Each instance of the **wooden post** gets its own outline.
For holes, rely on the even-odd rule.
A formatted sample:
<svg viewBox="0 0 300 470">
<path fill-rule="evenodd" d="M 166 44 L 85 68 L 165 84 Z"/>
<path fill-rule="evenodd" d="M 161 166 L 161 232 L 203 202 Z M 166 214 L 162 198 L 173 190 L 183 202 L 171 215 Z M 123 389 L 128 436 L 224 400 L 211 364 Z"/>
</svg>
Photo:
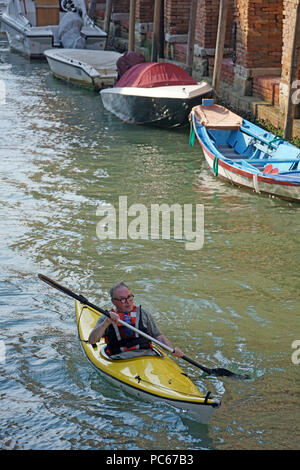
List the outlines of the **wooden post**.
<svg viewBox="0 0 300 470">
<path fill-rule="evenodd" d="M 130 9 L 129 28 L 129 36 L 128 47 L 128 51 L 134 51 L 135 49 L 135 20 L 136 4 L 136 0 L 130 0 Z"/>
<path fill-rule="evenodd" d="M 295 103 L 293 103 L 292 97 L 293 81 L 297 80 L 297 76 L 299 60 L 299 45 L 300 23 L 300 3 L 299 0 L 297 6 L 293 37 L 290 68 L 289 67 L 288 86 L 288 92 L 286 110 L 284 124 L 284 139 L 289 140 L 292 136 L 294 116 L 295 114 Z"/>
<path fill-rule="evenodd" d="M 164 58 L 164 42 L 165 38 L 164 29 L 164 1 L 166 0 L 161 0 L 161 14 L 160 21 L 159 40 L 159 47 L 158 54 L 160 58 Z"/>
<path fill-rule="evenodd" d="M 194 50 L 195 28 L 196 18 L 197 4 L 197 0 L 191 0 L 190 3 L 190 15 L 189 20 L 188 41 L 187 49 L 186 64 L 186 70 L 188 74 L 192 75 L 193 60 L 194 54 Z"/>
<path fill-rule="evenodd" d="M 224 49 L 226 30 L 227 20 L 228 4 L 228 0 L 220 0 L 218 28 L 216 46 L 214 66 L 213 75 L 212 86 L 217 94 L 219 90 L 222 64 Z"/>
<path fill-rule="evenodd" d="M 88 12 L 88 16 L 93 19 L 94 19 L 95 12 L 96 8 L 97 0 L 91 0 L 89 6 Z"/>
<path fill-rule="evenodd" d="M 151 61 L 156 63 L 158 54 L 159 46 L 159 37 L 160 29 L 161 9 L 161 0 L 155 0 L 154 11 L 153 35 L 152 40 L 152 52 Z"/>
<path fill-rule="evenodd" d="M 105 16 L 104 23 L 104 31 L 109 35 L 110 26 L 110 22 L 111 18 L 112 8 L 113 0 L 106 0 Z"/>
</svg>

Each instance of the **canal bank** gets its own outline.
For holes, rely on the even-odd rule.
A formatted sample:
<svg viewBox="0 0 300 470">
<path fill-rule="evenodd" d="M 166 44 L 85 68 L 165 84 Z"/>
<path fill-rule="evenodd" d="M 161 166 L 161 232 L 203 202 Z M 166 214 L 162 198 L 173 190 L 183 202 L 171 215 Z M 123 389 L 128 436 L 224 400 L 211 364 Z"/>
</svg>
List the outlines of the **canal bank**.
<svg viewBox="0 0 300 470">
<path fill-rule="evenodd" d="M 159 449 L 171 451 L 216 450 L 299 450 L 299 365 L 293 359 L 293 346 L 299 339 L 299 255 L 299 205 L 243 191 L 222 182 L 211 174 L 198 147 L 189 147 L 188 129 L 171 131 L 127 125 L 105 111 L 97 94 L 62 82 L 53 77 L 46 62 L 32 61 L 9 51 L 6 38 L 0 38 L 1 73 L 7 89 L 6 104 L 0 107 L 0 126 L 2 130 L 0 204 L 3 223 L 0 228 L 1 247 L 0 302 L 1 322 L 0 344 L 5 345 L 6 356 L 0 364 L 1 421 L 0 426 L 1 448 L 21 450 L 129 450 Z M 122 278 L 130 286 L 137 302 L 150 312 L 162 331 L 191 358 L 208 367 L 220 367 L 251 374 L 253 380 L 243 381 L 211 376 L 204 377 L 192 365 L 180 364 L 201 390 L 209 390 L 223 402 L 208 425 L 203 425 L 165 404 L 138 400 L 99 376 L 83 355 L 77 334 L 74 302 L 40 282 L 37 273 L 43 273 L 105 308 L 110 307 L 109 288 Z M 120 195 L 128 196 L 128 204 L 203 204 L 205 208 L 205 240 L 202 250 L 185 250 L 185 240 L 99 239 L 96 230 L 100 217 L 96 210 L 106 204 L 116 205 Z"/>
<path fill-rule="evenodd" d="M 299 73 L 299 40 L 296 41 L 293 55 L 293 35 L 296 25 L 298 0 L 280 0 L 260 2 L 252 0 L 227 0 L 228 12 L 225 19 L 224 53 L 221 68 L 221 78 L 218 93 L 222 102 L 229 107 L 253 120 L 258 120 L 279 130 L 284 128 L 286 112 L 290 94 L 290 74 L 292 67 L 296 86 Z M 96 4 L 95 19 L 101 27 L 108 28 L 111 44 L 121 51 L 128 50 L 128 40 L 130 35 L 131 21 L 135 21 L 131 35 L 131 43 L 136 51 L 143 52 L 147 59 L 151 61 L 153 41 L 153 30 L 158 31 L 158 60 L 171 60 L 186 68 L 192 54 L 192 75 L 198 79 L 212 80 L 216 50 L 220 1 L 163 0 L 152 2 L 145 0 L 115 2 L 109 0 Z M 291 135 L 300 138 L 299 103 L 295 93 L 296 102 L 290 122 L 294 121 Z M 154 9 L 157 4 L 161 10 L 158 20 Z M 107 8 L 110 4 L 111 11 L 107 21 Z M 130 10 L 134 7 L 133 18 L 130 22 Z M 191 43 L 191 23 L 193 23 L 193 38 Z M 195 21 L 191 12 L 193 7 Z M 154 26 L 157 19 L 159 26 Z M 297 92 L 297 87 L 292 91 Z"/>
</svg>

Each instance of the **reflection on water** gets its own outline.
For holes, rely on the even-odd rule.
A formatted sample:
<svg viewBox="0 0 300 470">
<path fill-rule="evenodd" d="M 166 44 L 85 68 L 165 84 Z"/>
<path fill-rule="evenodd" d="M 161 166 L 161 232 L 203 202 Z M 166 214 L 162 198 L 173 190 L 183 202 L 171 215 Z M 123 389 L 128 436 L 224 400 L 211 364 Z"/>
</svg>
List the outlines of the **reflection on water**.
<svg viewBox="0 0 300 470">
<path fill-rule="evenodd" d="M 7 50 L 5 39 L 0 41 L 1 77 L 5 82 L 7 93 L 5 106 L 0 107 L 1 206 L 0 245 L 1 270 L 0 283 L 1 339 L 6 345 L 6 361 L 0 364 L 1 424 L 1 448 L 35 449 L 254 449 L 299 448 L 299 395 L 298 370 L 291 360 L 291 345 L 299 333 L 299 206 L 239 190 L 215 179 L 208 169 L 198 147 L 188 147 L 188 129 L 171 131 L 125 125 L 103 109 L 99 95 L 53 79 L 45 62 L 31 62 Z M 104 381 L 90 366 L 82 352 L 77 337 L 73 302 L 37 281 L 37 272 L 42 272 L 105 307 L 109 305 L 108 290 L 114 282 L 123 279 L 131 286 L 138 302 L 150 311 L 164 333 L 190 357 L 209 367 L 224 367 L 236 372 L 250 373 L 253 379 L 246 382 L 225 378 L 203 377 L 201 371 L 180 360 L 182 367 L 204 392 L 207 388 L 223 400 L 209 426 L 200 425 L 187 415 L 161 403 L 140 402 Z M 96 235 L 97 207 L 104 203 L 118 204 L 119 195 L 128 196 L 128 206 L 138 202 L 148 207 L 153 203 L 205 204 L 205 241 L 202 250 L 186 251 L 183 240 L 99 240 Z"/>
</svg>

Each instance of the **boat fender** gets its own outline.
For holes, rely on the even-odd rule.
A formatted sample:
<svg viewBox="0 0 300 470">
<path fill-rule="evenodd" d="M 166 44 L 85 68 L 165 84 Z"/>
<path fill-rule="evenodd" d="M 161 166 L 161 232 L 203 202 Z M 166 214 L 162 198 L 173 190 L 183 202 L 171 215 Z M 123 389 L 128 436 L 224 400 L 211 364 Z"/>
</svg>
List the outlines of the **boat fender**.
<svg viewBox="0 0 300 470">
<path fill-rule="evenodd" d="M 257 174 L 253 174 L 253 186 L 256 193 L 260 194 L 260 191 L 258 185 L 258 176 Z"/>
<path fill-rule="evenodd" d="M 208 400 L 211 396 L 211 392 L 209 390 L 206 395 L 204 400 L 204 404 L 207 404 Z"/>
</svg>

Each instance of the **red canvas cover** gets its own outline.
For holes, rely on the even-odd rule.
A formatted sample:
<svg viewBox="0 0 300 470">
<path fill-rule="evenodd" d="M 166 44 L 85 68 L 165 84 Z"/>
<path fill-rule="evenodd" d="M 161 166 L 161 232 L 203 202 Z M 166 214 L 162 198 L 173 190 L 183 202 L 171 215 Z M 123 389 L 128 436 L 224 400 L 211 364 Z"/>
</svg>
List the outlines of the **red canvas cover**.
<svg viewBox="0 0 300 470">
<path fill-rule="evenodd" d="M 133 66 L 140 63 L 145 63 L 146 61 L 145 57 L 140 53 L 133 51 L 127 51 L 118 59 L 116 63 L 118 72 L 120 79 L 127 70 L 128 70 Z"/>
<path fill-rule="evenodd" d="M 117 83 L 116 82 L 115 87 L 130 87 L 147 88 L 172 85 L 194 85 L 198 83 L 182 69 L 174 64 L 167 62 L 146 62 L 134 66 L 127 70 Z"/>
</svg>

